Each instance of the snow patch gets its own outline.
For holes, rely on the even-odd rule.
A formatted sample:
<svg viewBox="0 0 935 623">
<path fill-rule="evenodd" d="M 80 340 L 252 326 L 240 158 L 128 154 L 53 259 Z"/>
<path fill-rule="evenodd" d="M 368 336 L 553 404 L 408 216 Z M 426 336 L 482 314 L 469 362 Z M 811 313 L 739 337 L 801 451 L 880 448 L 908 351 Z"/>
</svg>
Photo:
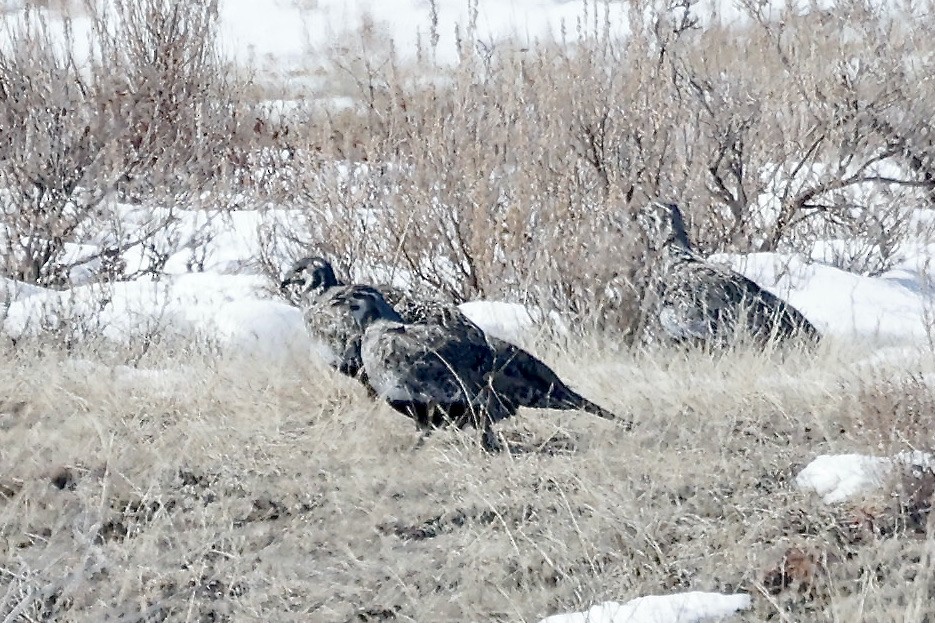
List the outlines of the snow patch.
<svg viewBox="0 0 935 623">
<path fill-rule="evenodd" d="M 900 453 L 892 457 L 879 457 L 857 454 L 829 455 L 821 455 L 808 464 L 796 477 L 796 484 L 800 489 L 813 491 L 820 495 L 826 504 L 839 503 L 858 495 L 868 493 L 881 488 L 896 466 L 907 467 L 917 470 L 931 470 L 935 465 L 933 455 L 918 451 Z"/>
<path fill-rule="evenodd" d="M 394 42 L 394 48 L 405 58 L 415 58 L 419 43 L 429 52 L 433 16 L 431 6 L 423 0 L 318 0 L 301 8 L 283 0 L 259 3 L 251 0 L 224 0 L 220 6 L 223 40 L 226 48 L 243 64 L 266 68 L 288 74 L 289 70 L 308 68 L 338 50 L 345 50 L 360 39 L 353 34 L 364 25 L 375 35 Z M 508 38 L 525 47 L 542 38 L 561 39 L 563 30 L 573 32 L 583 16 L 581 3 L 576 0 L 545 2 L 541 0 L 481 0 L 474 6 L 459 0 L 436 0 L 437 42 L 433 54 L 440 63 L 454 63 L 458 60 L 457 35 L 466 31 L 471 21 L 472 11 L 476 11 L 475 29 L 470 33 L 473 39 L 490 45 Z M 628 6 L 611 2 L 606 8 L 613 33 L 624 34 L 628 28 Z"/>
<path fill-rule="evenodd" d="M 0 304 L 4 305 L 8 302 L 29 297 L 47 291 L 40 287 L 0 276 Z"/>
<path fill-rule="evenodd" d="M 261 294 L 266 282 L 260 276 L 193 273 L 166 277 L 160 282 L 143 281 L 121 282 L 106 286 L 81 286 L 64 291 L 40 290 L 30 296 L 11 301 L 3 325 L 4 332 L 14 338 L 38 335 L 46 331 L 63 330 L 89 335 L 98 335 L 108 340 L 128 344 L 135 340 L 159 333 L 172 337 L 208 340 L 223 349 L 275 358 L 308 355 L 309 341 L 300 310 L 283 302 L 268 299 Z"/>
<path fill-rule="evenodd" d="M 744 594 L 727 595 L 716 593 L 692 592 L 662 596 L 647 596 L 634 599 L 624 604 L 613 602 L 606 602 L 592 607 L 585 612 L 553 615 L 543 619 L 539 623 L 694 623 L 716 618 L 723 618 L 749 608 L 751 604 L 751 596 Z"/>
<path fill-rule="evenodd" d="M 524 306 L 519 304 L 497 301 L 472 301 L 458 305 L 462 312 L 489 335 L 514 343 L 520 344 L 535 337 L 538 329 L 541 324 L 541 314 Z"/>
</svg>

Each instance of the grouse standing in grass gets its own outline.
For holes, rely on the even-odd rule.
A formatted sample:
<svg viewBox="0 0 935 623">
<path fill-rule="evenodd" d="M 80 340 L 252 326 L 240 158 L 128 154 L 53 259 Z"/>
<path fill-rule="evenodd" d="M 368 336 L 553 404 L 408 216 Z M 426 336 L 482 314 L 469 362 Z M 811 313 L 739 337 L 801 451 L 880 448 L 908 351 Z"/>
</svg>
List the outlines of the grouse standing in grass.
<svg viewBox="0 0 935 623">
<path fill-rule="evenodd" d="M 385 303 L 409 325 L 437 325 L 457 334 L 483 337 L 492 356 L 482 361 L 490 390 L 507 411 L 512 414 L 520 407 L 585 411 L 607 419 L 616 419 L 614 414 L 580 395 L 563 382 L 549 366 L 524 349 L 500 339 L 486 334 L 455 305 L 438 301 L 415 298 L 397 288 L 379 286 L 379 291 Z M 347 286 L 337 279 L 329 262 L 321 257 L 302 259 L 292 267 L 281 286 L 292 294 L 291 299 L 303 299 L 305 321 L 311 335 L 318 342 L 328 345 L 324 352 L 334 353 L 332 364 L 346 374 L 360 377 L 367 384 L 366 371 L 363 367 L 360 352 L 363 329 L 354 323 L 351 315 L 333 303 L 355 288 L 367 288 L 367 286 Z"/>
<path fill-rule="evenodd" d="M 482 446 L 489 451 L 500 450 L 500 445 L 492 428 L 493 423 L 513 414 L 502 403 L 494 398 L 488 383 L 487 373 L 492 369 L 494 355 L 481 330 L 470 324 L 443 325 L 438 323 L 407 324 L 376 289 L 364 287 L 352 287 L 334 296 L 333 305 L 344 305 L 363 331 L 361 346 L 361 358 L 368 382 L 376 394 L 387 401 L 394 409 L 407 415 L 424 431 L 450 424 L 460 427 L 472 426 L 483 431 Z"/>
<path fill-rule="evenodd" d="M 668 339 L 675 342 L 711 346 L 724 346 L 746 336 L 752 337 L 756 343 L 764 345 L 775 340 L 782 341 L 798 337 L 813 341 L 821 339 L 819 333 L 801 312 L 739 273 L 706 261 L 692 250 L 680 209 L 674 204 L 653 201 L 639 215 L 649 243 L 650 251 L 658 257 L 657 293 L 659 298 L 657 313 L 658 324 Z"/>
</svg>

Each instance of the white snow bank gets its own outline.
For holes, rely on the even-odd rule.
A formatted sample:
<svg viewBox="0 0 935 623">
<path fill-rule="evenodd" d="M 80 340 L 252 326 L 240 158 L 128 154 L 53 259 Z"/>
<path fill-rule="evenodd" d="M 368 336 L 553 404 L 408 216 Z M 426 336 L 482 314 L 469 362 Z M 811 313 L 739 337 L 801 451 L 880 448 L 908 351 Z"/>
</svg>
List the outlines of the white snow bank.
<svg viewBox="0 0 935 623">
<path fill-rule="evenodd" d="M 722 618 L 751 607 L 751 596 L 744 594 L 727 595 L 716 593 L 693 592 L 662 596 L 648 596 L 634 599 L 624 604 L 613 602 L 606 602 L 592 607 L 586 612 L 553 615 L 544 619 L 539 623 L 693 623 L 715 618 Z"/>
<path fill-rule="evenodd" d="M 372 34 L 394 40 L 395 48 L 405 57 L 414 58 L 419 40 L 428 51 L 433 16 L 430 4 L 424 0 L 317 0 L 300 8 L 288 1 L 223 0 L 220 5 L 222 41 L 239 62 L 287 73 L 288 69 L 312 66 L 324 56 L 327 50 L 344 50 L 361 40 L 352 33 L 365 25 Z M 435 4 L 438 40 L 436 54 L 439 61 L 449 63 L 458 61 L 457 28 L 463 34 L 467 32 L 473 12 L 476 11 L 476 28 L 471 34 L 472 39 L 490 44 L 509 38 L 527 46 L 536 39 L 549 38 L 561 39 L 562 29 L 573 34 L 584 13 L 579 0 L 481 0 L 474 6 L 460 0 L 437 0 Z M 623 34 L 627 29 L 629 8 L 623 4 L 611 3 L 606 7 L 612 31 Z"/>
<path fill-rule="evenodd" d="M 821 455 L 808 464 L 796 477 L 796 484 L 800 489 L 815 491 L 827 505 L 842 502 L 854 496 L 870 492 L 880 488 L 896 466 L 910 467 L 916 469 L 933 469 L 935 462 L 931 454 L 914 451 L 900 453 L 892 457 L 879 457 L 857 454 L 831 455 Z"/>
<path fill-rule="evenodd" d="M 207 340 L 224 349 L 274 357 L 308 354 L 309 342 L 299 309 L 262 295 L 263 278 L 256 276 L 194 273 L 166 277 L 160 282 L 141 281 L 116 283 L 110 286 L 80 286 L 67 291 L 42 290 L 30 296 L 12 301 L 3 324 L 4 332 L 14 338 L 39 334 L 44 331 L 65 328 L 126 344 L 157 333 L 176 337 Z"/>
<path fill-rule="evenodd" d="M 821 455 L 806 466 L 796 477 L 796 485 L 801 489 L 815 491 L 826 504 L 838 503 L 856 495 L 868 492 L 881 487 L 886 476 L 889 472 L 890 462 L 886 458 L 853 454 L 843 455 Z"/>
<path fill-rule="evenodd" d="M 47 290 L 9 280 L 0 280 L 0 305 L 11 304 L 3 328 L 13 338 L 69 323 L 90 326 L 88 333 L 124 342 L 159 330 L 186 335 L 196 334 L 237 348 L 274 354 L 307 348 L 308 342 L 299 311 L 259 291 L 266 284 L 256 260 L 262 249 L 260 232 L 274 220 L 277 228 L 302 230 L 302 213 L 273 207 L 263 210 L 238 210 L 229 214 L 208 210 L 156 210 L 115 203 L 112 214 L 126 231 L 141 231 L 164 223 L 167 230 L 152 242 L 158 255 L 166 258 L 163 280 L 155 284 L 146 277 L 105 287 L 88 283 L 63 292 Z M 894 269 L 877 277 L 862 276 L 820 263 L 807 263 L 797 256 L 769 253 L 718 256 L 734 268 L 797 307 L 824 333 L 846 338 L 863 337 L 895 346 L 927 344 L 935 314 L 935 296 L 930 267 L 935 265 L 935 245 L 919 245 Z M 527 345 L 539 338 L 545 324 L 563 333 L 568 330 L 556 313 L 547 315 L 537 308 L 499 301 L 473 301 L 461 305 L 461 310 L 492 336 Z M 68 246 L 66 259 L 76 262 L 116 243 L 111 234 L 89 232 L 86 244 Z M 149 243 L 128 248 L 123 255 L 129 274 L 147 267 Z M 402 286 L 411 278 L 406 273 L 375 266 L 359 277 L 370 282 L 376 273 Z M 79 281 L 91 278 L 96 269 L 90 262 L 73 274 Z M 285 269 L 289 248 L 267 250 Z M 903 357 L 898 349 L 891 352 L 892 357 Z"/>
<path fill-rule="evenodd" d="M 471 3 L 459 0 L 318 0 L 301 4 L 287 0 L 223 0 L 220 4 L 222 40 L 239 61 L 287 74 L 289 69 L 311 67 L 328 50 L 345 50 L 362 39 L 352 34 L 365 25 L 370 34 L 392 39 L 396 50 L 405 57 L 414 58 L 419 41 L 427 53 L 431 50 L 429 43 L 433 34 L 438 37 L 434 52 L 439 62 L 454 63 L 459 59 L 457 40 L 459 35 L 493 48 L 496 43 L 509 39 L 524 47 L 543 40 L 577 40 L 579 31 L 590 33 L 607 25 L 610 35 L 624 37 L 631 31 L 632 6 L 626 2 L 584 3 L 579 0 L 481 0 Z M 742 26 L 752 21 L 734 0 L 702 0 L 692 4 L 691 14 L 703 28 L 715 26 Z M 826 9 L 833 6 L 832 0 L 772 0 L 758 4 L 758 12 L 770 20 L 778 20 L 785 9 L 801 14 L 813 9 Z M 666 12 L 667 2 L 646 3 L 640 19 L 649 24 L 656 20 L 656 12 Z M 874 1 L 898 15 L 898 10 L 879 0 Z M 910 19 L 920 17 L 911 13 Z"/>
<path fill-rule="evenodd" d="M 425 52 L 431 51 L 430 40 L 436 35 L 435 57 L 442 63 L 458 62 L 458 36 L 493 48 L 498 43 L 508 39 L 523 47 L 545 40 L 577 40 L 579 31 L 592 33 L 606 24 L 612 35 L 625 36 L 629 32 L 632 9 L 628 3 L 612 2 L 595 6 L 576 0 L 479 0 L 474 4 L 461 0 L 437 0 L 431 4 L 425 0 L 317 0 L 313 2 L 297 2 L 293 0 L 223 0 L 219 3 L 220 37 L 224 52 L 241 65 L 269 71 L 284 77 L 319 65 L 327 53 L 349 53 L 348 48 L 362 44 L 358 30 L 365 29 L 372 39 L 392 38 L 396 50 L 407 59 L 415 57 L 419 42 Z M 742 24 L 749 21 L 731 0 L 704 0 L 693 6 L 692 13 L 702 26 Z M 86 55 L 81 45 L 91 33 L 90 20 L 79 11 L 74 11 L 72 27 L 81 59 Z M 19 0 L 0 0 L 0 19 L 7 20 L 20 14 L 27 4 Z M 779 8 L 789 3 L 772 1 L 759 8 L 771 19 L 777 19 Z M 62 31 L 60 12 L 46 9 L 54 32 Z M 650 6 L 665 7 L 659 3 L 649 3 L 641 19 L 651 20 Z M 379 47 L 370 39 L 363 41 L 370 48 Z M 801 1 L 801 10 L 805 10 L 807 3 Z M 437 28 L 432 32 L 433 20 Z"/>
<path fill-rule="evenodd" d="M 20 299 L 44 292 L 44 288 L 0 276 L 0 303 L 5 304 L 6 301 L 11 301 Z"/>
<path fill-rule="evenodd" d="M 503 301 L 480 300 L 462 303 L 458 306 L 466 316 L 490 335 L 520 345 L 532 343 L 541 336 L 545 328 L 562 335 L 567 335 L 569 331 L 567 324 L 556 311 L 550 312 L 546 317 L 540 309 Z"/>
<path fill-rule="evenodd" d="M 125 204 L 116 204 L 114 218 L 118 219 L 123 229 L 132 232 L 145 231 L 158 228 L 161 232 L 144 244 L 133 245 L 122 254 L 129 274 L 146 268 L 151 252 L 150 245 L 155 246 L 157 253 L 168 258 L 161 271 L 170 274 L 183 274 L 195 271 L 214 272 L 224 274 L 240 274 L 256 272 L 255 261 L 263 252 L 260 232 L 264 225 L 274 222 L 286 229 L 301 229 L 302 214 L 296 211 L 273 208 L 254 210 L 246 209 L 227 212 L 222 210 L 141 207 Z M 284 263 L 286 258 L 274 257 Z M 100 243 L 114 243 L 110 239 Z"/>
<path fill-rule="evenodd" d="M 497 301 L 471 301 L 458 305 L 462 312 L 488 334 L 513 343 L 520 343 L 534 337 L 541 322 L 541 315 L 520 304 Z"/>
<path fill-rule="evenodd" d="M 926 338 L 929 328 L 926 319 L 931 318 L 935 307 L 933 292 L 927 285 L 928 275 L 911 269 L 908 262 L 877 277 L 866 277 L 823 264 L 805 263 L 800 257 L 773 253 L 756 253 L 744 255 L 721 255 L 717 257 L 728 262 L 731 267 L 792 304 L 810 319 L 822 333 L 846 337 L 862 336 L 883 340 L 917 340 Z"/>
</svg>

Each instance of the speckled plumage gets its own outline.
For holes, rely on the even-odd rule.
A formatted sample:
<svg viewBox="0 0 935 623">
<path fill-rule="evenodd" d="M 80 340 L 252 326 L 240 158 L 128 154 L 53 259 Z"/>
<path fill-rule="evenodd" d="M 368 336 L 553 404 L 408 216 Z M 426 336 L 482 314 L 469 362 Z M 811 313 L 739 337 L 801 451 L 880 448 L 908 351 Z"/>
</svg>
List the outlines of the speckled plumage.
<svg viewBox="0 0 935 623">
<path fill-rule="evenodd" d="M 304 322 L 313 343 L 314 350 L 331 366 L 350 376 L 358 377 L 363 373 L 360 352 L 360 347 L 363 331 L 348 312 L 345 306 L 335 305 L 335 300 L 343 295 L 360 288 L 370 288 L 370 286 L 347 285 L 336 277 L 332 265 L 323 257 L 307 257 L 299 260 L 291 266 L 281 284 L 281 291 L 288 300 L 302 309 Z M 376 288 L 395 310 L 399 310 L 406 323 L 429 323 L 451 326 L 457 325 L 469 330 L 473 328 L 480 331 L 456 306 L 414 298 L 398 288 L 385 286 Z"/>
<path fill-rule="evenodd" d="M 496 398 L 504 403 L 512 415 L 520 407 L 565 410 L 581 410 L 608 419 L 616 419 L 614 414 L 585 398 L 573 390 L 545 363 L 527 351 L 505 340 L 485 334 L 485 338 L 494 354 L 490 378 L 490 386 Z M 465 330 L 481 330 L 457 306 L 441 302 L 414 298 L 398 288 L 380 288 L 386 300 L 407 323 L 435 323 L 451 327 L 459 327 Z"/>
<path fill-rule="evenodd" d="M 680 209 L 674 204 L 652 202 L 640 216 L 652 249 L 659 257 L 657 320 L 666 337 L 672 342 L 714 346 L 728 345 L 739 339 L 750 336 L 760 345 L 775 340 L 783 341 L 798 337 L 816 341 L 820 338 L 819 333 L 803 314 L 789 304 L 739 273 L 708 262 L 694 252 L 690 245 Z"/>
<path fill-rule="evenodd" d="M 450 421 L 463 426 L 480 406 L 492 414 L 493 421 L 515 414 L 518 408 L 580 409 L 607 419 L 615 419 L 614 414 L 586 399 L 566 385 L 550 367 L 527 351 L 506 341 L 487 335 L 454 304 L 416 298 L 397 288 L 390 287 L 346 286 L 336 279 L 330 265 L 324 266 L 322 258 L 308 258 L 297 263 L 290 272 L 291 277 L 283 283 L 312 294 L 304 305 L 306 322 L 310 332 L 318 341 L 330 344 L 330 349 L 341 354 L 337 368 L 362 380 L 374 393 L 384 395 L 391 406 L 415 419 L 421 427 L 437 426 Z M 444 383 L 431 382 L 436 394 L 426 392 L 413 377 L 410 388 L 421 400 L 412 401 L 408 395 L 397 399 L 386 397 L 387 375 L 374 378 L 363 361 L 362 346 L 365 330 L 348 322 L 351 315 L 342 311 L 354 293 L 379 291 L 384 304 L 396 314 L 401 325 L 386 333 L 382 347 L 372 340 L 373 354 L 381 347 L 385 356 L 390 335 L 400 341 L 421 342 L 429 352 L 443 353 L 441 357 L 414 359 L 416 376 L 426 374 L 441 361 L 455 361 L 462 372 L 458 375 L 472 380 L 456 392 L 450 385 L 451 378 L 432 372 L 436 378 L 448 378 Z M 415 352 L 411 347 L 408 356 Z"/>
<path fill-rule="evenodd" d="M 337 280 L 330 262 L 319 257 L 301 259 L 291 267 L 281 284 L 281 289 L 287 298 L 302 309 L 304 322 L 315 351 L 326 363 L 343 373 L 353 377 L 360 376 L 362 369 L 360 342 L 362 335 L 360 328 L 344 307 L 334 304 L 335 297 L 360 286 L 348 286 Z"/>
<path fill-rule="evenodd" d="M 490 450 L 500 449 L 492 428 L 493 423 L 510 415 L 499 401 L 491 400 L 486 376 L 493 366 L 493 353 L 482 331 L 472 324 L 446 325 L 437 323 L 407 324 L 385 300 L 380 293 L 372 289 L 347 290 L 336 297 L 336 304 L 344 304 L 363 330 L 361 345 L 361 358 L 368 381 L 374 392 L 397 410 L 411 417 L 421 429 L 451 424 L 461 427 L 470 426 L 483 430 L 484 447 Z"/>
<path fill-rule="evenodd" d="M 520 407 L 566 410 L 581 410 L 606 419 L 616 419 L 616 415 L 580 395 L 563 382 L 550 367 L 527 351 L 510 343 L 491 336 L 486 337 L 494 352 L 493 370 L 491 376 L 491 386 L 496 396 L 507 404 L 507 408 L 513 413 Z"/>
</svg>

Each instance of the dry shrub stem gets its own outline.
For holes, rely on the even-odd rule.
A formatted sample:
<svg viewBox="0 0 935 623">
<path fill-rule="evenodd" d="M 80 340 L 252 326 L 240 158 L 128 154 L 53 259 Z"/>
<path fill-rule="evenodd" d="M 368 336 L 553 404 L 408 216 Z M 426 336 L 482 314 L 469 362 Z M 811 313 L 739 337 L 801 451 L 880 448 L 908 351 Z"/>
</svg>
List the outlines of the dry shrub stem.
<svg viewBox="0 0 935 623">
<path fill-rule="evenodd" d="M 88 0 L 82 11 L 91 18 L 92 36 L 86 51 L 68 25 L 36 8 L 7 23 L 0 52 L 0 166 L 2 274 L 38 284 L 67 286 L 76 263 L 93 266 L 98 279 L 127 278 L 119 253 L 164 234 L 175 222 L 173 207 L 281 206 L 265 224 L 266 247 L 258 261 L 273 273 L 282 270 L 282 257 L 324 251 L 356 279 L 397 278 L 457 301 L 497 296 L 574 314 L 586 328 L 612 328 L 636 339 L 644 323 L 648 261 L 632 213 L 650 196 L 681 201 L 701 251 L 777 251 L 810 254 L 818 240 L 848 240 L 849 245 L 825 244 L 821 256 L 842 267 L 872 275 L 897 261 L 916 208 L 931 206 L 935 193 L 933 159 L 932 26 L 930 0 L 883 8 L 851 0 L 839 0 L 826 9 L 781 8 L 768 15 L 761 3 L 745 2 L 737 9 L 744 20 L 724 27 L 716 13 L 700 19 L 694 2 L 630 2 L 630 35 L 619 37 L 606 3 L 585 1 L 579 21 L 527 45 L 481 39 L 475 20 L 457 30 L 459 60 L 453 65 L 437 64 L 438 12 L 415 58 L 405 56 L 369 21 L 314 76 L 333 93 L 348 95 L 352 105 L 258 106 L 264 90 L 232 72 L 216 46 L 217 10 L 213 2 L 174 3 L 161 0 L 104 4 Z M 154 214 L 145 227 L 125 228 L 115 200 L 137 203 Z M 67 245 L 92 241 L 99 250 L 75 260 Z M 158 276 L 166 256 L 155 251 L 145 272 Z M 65 43 L 55 30 L 64 23 Z"/>
<path fill-rule="evenodd" d="M 97 271 L 100 279 L 124 278 L 119 255 L 131 247 L 148 247 L 175 224 L 173 209 L 178 204 L 197 207 L 204 191 L 229 189 L 227 182 L 238 182 L 246 150 L 236 142 L 241 123 L 240 86 L 216 51 L 217 9 L 212 2 L 177 3 L 160 0 L 103 3 L 87 0 L 85 8 L 90 31 L 87 43 L 78 39 L 70 19 L 50 17 L 46 12 L 28 7 L 22 15 L 5 20 L 0 45 L 0 189 L 0 271 L 5 276 L 40 285 L 62 286 L 69 284 L 69 271 L 79 265 L 103 265 Z M 149 207 L 152 213 L 143 225 L 130 228 L 122 219 L 117 201 Z M 67 252 L 69 243 L 97 244 L 98 250 L 77 258 Z M 160 257 L 154 254 L 149 271 L 161 270 Z M 224 199 L 212 198 L 213 207 L 225 207 Z"/>
<path fill-rule="evenodd" d="M 458 301 L 479 297 L 507 297 L 573 313 L 636 335 L 646 283 L 644 249 L 632 220 L 633 210 L 656 195 L 681 201 L 701 251 L 774 251 L 810 253 L 816 240 L 849 240 L 850 245 L 827 245 L 826 258 L 844 268 L 870 274 L 886 270 L 898 257 L 914 208 L 930 207 L 935 196 L 932 132 L 931 21 L 902 19 L 901 13 L 843 0 L 828 9 L 800 12 L 787 8 L 767 19 L 757 2 L 740 7 L 747 25 L 702 28 L 688 9 L 693 3 L 632 2 L 631 37 L 614 37 L 603 3 L 585 3 L 589 15 L 559 41 L 537 40 L 527 46 L 481 43 L 462 32 L 459 63 L 438 68 L 425 50 L 415 63 L 404 62 L 373 28 L 341 48 L 329 85 L 337 91 L 343 85 L 359 104 L 343 109 L 313 108 L 288 138 L 298 149 L 295 175 L 285 180 L 290 204 L 307 214 L 306 232 L 269 225 L 270 242 L 297 253 L 310 248 L 332 254 L 343 268 L 362 278 L 373 277 L 373 265 Z M 931 3 L 904 9 L 926 13 Z"/>
</svg>

